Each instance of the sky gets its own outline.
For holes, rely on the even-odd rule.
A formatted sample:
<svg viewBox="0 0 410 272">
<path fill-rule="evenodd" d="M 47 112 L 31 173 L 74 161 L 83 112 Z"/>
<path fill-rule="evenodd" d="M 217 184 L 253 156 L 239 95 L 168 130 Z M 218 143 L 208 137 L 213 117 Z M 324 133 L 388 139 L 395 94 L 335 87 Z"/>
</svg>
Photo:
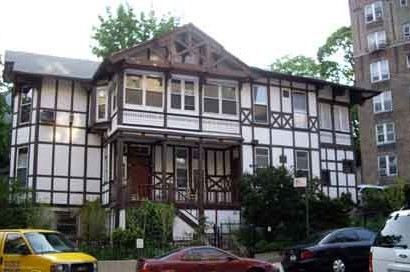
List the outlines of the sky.
<svg viewBox="0 0 410 272">
<path fill-rule="evenodd" d="M 137 11 L 147 11 L 153 8 L 158 15 L 169 13 L 181 17 L 182 23 L 192 23 L 219 42 L 231 53 L 249 65 L 267 68 L 275 59 L 285 55 L 300 55 L 315 56 L 318 47 L 324 43 L 329 35 L 340 27 L 350 25 L 350 18 L 347 0 L 203 0 L 129 0 L 128 3 Z M 4 55 L 4 50 L 14 50 L 85 59 L 97 59 L 91 54 L 92 34 L 92 27 L 98 25 L 98 15 L 103 15 L 107 6 L 114 8 L 126 1 L 116 0 L 0 0 L 0 55 Z"/>
</svg>

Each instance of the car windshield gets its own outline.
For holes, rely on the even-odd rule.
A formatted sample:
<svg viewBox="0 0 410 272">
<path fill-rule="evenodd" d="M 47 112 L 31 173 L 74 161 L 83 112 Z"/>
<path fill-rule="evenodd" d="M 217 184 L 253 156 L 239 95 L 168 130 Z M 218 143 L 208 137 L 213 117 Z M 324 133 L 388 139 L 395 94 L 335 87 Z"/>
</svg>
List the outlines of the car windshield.
<svg viewBox="0 0 410 272">
<path fill-rule="evenodd" d="M 410 215 L 404 215 L 400 216 L 397 214 L 389 218 L 384 226 L 375 239 L 374 246 L 378 247 L 393 248 L 401 248 L 405 249 L 410 248 Z"/>
<path fill-rule="evenodd" d="M 37 254 L 53 253 L 66 252 L 75 252 L 76 250 L 75 246 L 67 239 L 63 235 L 59 233 L 53 232 L 28 232 L 30 233 L 25 233 L 25 237 L 29 243 L 33 251 Z"/>
</svg>

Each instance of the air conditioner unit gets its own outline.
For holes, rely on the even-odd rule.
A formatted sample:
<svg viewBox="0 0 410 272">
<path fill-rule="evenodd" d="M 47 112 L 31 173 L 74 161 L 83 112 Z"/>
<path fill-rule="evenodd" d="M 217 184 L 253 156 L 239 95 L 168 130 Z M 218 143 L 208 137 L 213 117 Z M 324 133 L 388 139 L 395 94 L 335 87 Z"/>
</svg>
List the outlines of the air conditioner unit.
<svg viewBox="0 0 410 272">
<path fill-rule="evenodd" d="M 41 110 L 40 115 L 40 121 L 41 123 L 45 123 L 54 124 L 55 120 L 55 112 L 52 110 Z"/>
</svg>

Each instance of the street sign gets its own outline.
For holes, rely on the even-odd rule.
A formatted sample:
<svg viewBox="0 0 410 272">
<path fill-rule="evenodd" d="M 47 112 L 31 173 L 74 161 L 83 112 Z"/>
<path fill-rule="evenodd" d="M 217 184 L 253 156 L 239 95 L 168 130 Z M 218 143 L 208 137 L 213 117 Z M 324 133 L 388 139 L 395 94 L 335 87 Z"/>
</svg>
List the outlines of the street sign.
<svg viewBox="0 0 410 272">
<path fill-rule="evenodd" d="M 143 249 L 144 247 L 144 239 L 142 239 L 138 238 L 137 240 L 136 238 L 136 248 L 139 249 Z"/>
<path fill-rule="evenodd" d="M 297 188 L 303 188 L 307 187 L 307 178 L 305 177 L 297 177 L 299 178 L 294 178 L 294 187 Z"/>
</svg>

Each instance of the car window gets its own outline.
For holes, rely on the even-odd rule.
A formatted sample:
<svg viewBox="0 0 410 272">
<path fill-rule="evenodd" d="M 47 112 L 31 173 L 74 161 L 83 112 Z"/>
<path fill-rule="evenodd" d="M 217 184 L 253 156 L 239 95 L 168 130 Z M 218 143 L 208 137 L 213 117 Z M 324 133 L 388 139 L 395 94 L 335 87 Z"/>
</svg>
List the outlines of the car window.
<svg viewBox="0 0 410 272">
<path fill-rule="evenodd" d="M 373 245 L 377 247 L 394 248 L 403 248 L 405 249 L 410 248 L 410 215 L 406 215 L 400 216 L 397 213 L 395 216 L 391 216 L 387 221 L 382 229 L 378 234 Z"/>
<path fill-rule="evenodd" d="M 29 250 L 24 240 L 20 234 L 8 234 L 6 237 L 6 239 L 4 249 L 4 254 L 21 254 L 21 252 Z"/>
<path fill-rule="evenodd" d="M 186 261 L 209 261 L 226 260 L 230 255 L 227 254 L 219 250 L 212 248 L 196 248 L 198 249 L 193 249 L 188 251 L 183 257 L 182 259 Z"/>
<path fill-rule="evenodd" d="M 355 242 L 359 241 L 359 238 L 355 231 L 351 230 L 343 230 L 341 234 L 344 242 Z"/>
<path fill-rule="evenodd" d="M 344 242 L 344 239 L 341 232 L 336 232 L 331 234 L 325 239 L 325 243 L 331 244 L 334 243 L 339 243 Z"/>
<path fill-rule="evenodd" d="M 372 241 L 374 239 L 375 235 L 373 232 L 363 229 L 357 229 L 359 230 L 355 230 L 358 236 L 359 236 L 359 240 L 362 241 Z"/>
</svg>

